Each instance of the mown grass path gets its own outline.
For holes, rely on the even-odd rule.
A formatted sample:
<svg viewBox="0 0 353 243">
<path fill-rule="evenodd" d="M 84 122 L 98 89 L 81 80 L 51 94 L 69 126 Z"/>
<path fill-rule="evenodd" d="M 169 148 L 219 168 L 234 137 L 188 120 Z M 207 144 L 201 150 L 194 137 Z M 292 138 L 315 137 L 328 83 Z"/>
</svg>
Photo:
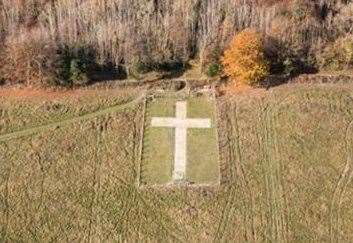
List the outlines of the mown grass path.
<svg viewBox="0 0 353 243">
<path fill-rule="evenodd" d="M 145 96 L 145 92 L 144 92 L 135 99 L 127 103 L 113 106 L 103 109 L 90 113 L 85 114 L 80 116 L 68 118 L 52 123 L 44 125 L 37 126 L 9 133 L 0 135 L 0 142 L 5 142 L 14 139 L 34 134 L 42 132 L 53 128 L 57 128 L 69 125 L 73 123 L 88 120 L 100 116 L 116 112 L 132 107 L 140 102 L 142 102 Z"/>
</svg>

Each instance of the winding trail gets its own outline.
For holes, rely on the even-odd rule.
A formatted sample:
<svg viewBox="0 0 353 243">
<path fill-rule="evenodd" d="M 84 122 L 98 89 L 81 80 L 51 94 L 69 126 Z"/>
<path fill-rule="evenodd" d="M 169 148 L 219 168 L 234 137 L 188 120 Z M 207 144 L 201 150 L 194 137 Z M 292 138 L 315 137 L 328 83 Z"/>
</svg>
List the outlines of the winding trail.
<svg viewBox="0 0 353 243">
<path fill-rule="evenodd" d="M 55 128 L 66 126 L 70 124 L 87 120 L 100 116 L 120 111 L 132 107 L 140 102 L 142 102 L 146 94 L 144 92 L 135 99 L 127 103 L 113 106 L 103 109 L 90 113 L 85 114 L 80 116 L 68 118 L 52 123 L 44 125 L 37 126 L 26 129 L 5 134 L 0 135 L 0 142 L 4 142 L 38 133 Z"/>
</svg>

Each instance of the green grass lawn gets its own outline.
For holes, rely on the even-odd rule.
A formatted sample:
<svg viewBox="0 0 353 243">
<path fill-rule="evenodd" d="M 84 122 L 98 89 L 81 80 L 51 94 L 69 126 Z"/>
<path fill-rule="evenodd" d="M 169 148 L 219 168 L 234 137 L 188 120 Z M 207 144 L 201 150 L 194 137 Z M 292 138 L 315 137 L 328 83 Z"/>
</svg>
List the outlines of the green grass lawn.
<svg viewBox="0 0 353 243">
<path fill-rule="evenodd" d="M 202 184 L 215 185 L 219 184 L 219 160 L 214 103 L 210 98 L 202 97 L 194 97 L 187 100 L 187 118 L 207 118 L 211 119 L 212 129 L 188 129 L 187 136 L 187 157 L 186 180 L 191 183 L 198 185 Z M 142 184 L 157 185 L 172 183 L 172 175 L 174 163 L 174 128 L 168 128 L 150 127 L 151 117 L 175 117 L 175 105 L 178 100 L 174 98 L 158 98 L 148 103 L 147 110 L 146 128 L 145 132 L 141 180 Z"/>
<path fill-rule="evenodd" d="M 146 108 L 146 120 L 144 138 L 141 171 L 141 185 L 146 184 L 166 184 L 172 181 L 172 177 L 174 148 L 174 133 L 173 129 L 167 128 L 154 128 L 150 127 L 151 119 L 153 117 L 175 117 L 175 99 L 158 99 L 150 102 Z"/>
<path fill-rule="evenodd" d="M 187 162 L 186 176 L 189 181 L 196 184 L 218 185 L 220 181 L 219 150 L 218 151 L 217 127 L 215 113 L 215 105 L 213 101 L 204 97 L 188 98 L 188 118 L 211 118 L 212 129 L 189 129 L 187 139 L 188 143 L 187 158 Z"/>
</svg>

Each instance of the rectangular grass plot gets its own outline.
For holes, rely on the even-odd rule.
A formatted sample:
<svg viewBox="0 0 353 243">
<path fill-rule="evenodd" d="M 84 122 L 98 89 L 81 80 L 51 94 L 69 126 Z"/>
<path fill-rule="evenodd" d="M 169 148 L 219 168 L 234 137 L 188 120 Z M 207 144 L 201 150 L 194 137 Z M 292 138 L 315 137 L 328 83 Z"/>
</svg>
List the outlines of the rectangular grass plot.
<svg viewBox="0 0 353 243">
<path fill-rule="evenodd" d="M 215 185 L 219 184 L 219 157 L 214 103 L 210 98 L 204 97 L 194 97 L 188 99 L 162 98 L 155 99 L 147 104 L 146 117 L 146 127 L 144 137 L 144 143 L 141 176 L 141 184 L 156 185 L 186 183 L 190 184 Z"/>
</svg>

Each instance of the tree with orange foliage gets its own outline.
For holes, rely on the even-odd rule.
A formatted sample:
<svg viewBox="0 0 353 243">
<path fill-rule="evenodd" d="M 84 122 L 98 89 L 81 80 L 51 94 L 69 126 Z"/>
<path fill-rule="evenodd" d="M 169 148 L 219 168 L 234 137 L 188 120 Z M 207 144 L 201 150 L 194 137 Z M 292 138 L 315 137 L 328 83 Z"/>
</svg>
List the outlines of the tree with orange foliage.
<svg viewBox="0 0 353 243">
<path fill-rule="evenodd" d="M 241 84 L 254 85 L 258 84 L 266 78 L 269 74 L 269 66 L 266 60 L 265 61 L 263 39 L 259 33 L 251 29 L 246 29 L 241 32 L 234 37 L 230 44 L 229 48 L 225 51 L 224 55 L 221 60 L 223 65 L 225 74 L 229 76 L 235 84 Z"/>
</svg>

